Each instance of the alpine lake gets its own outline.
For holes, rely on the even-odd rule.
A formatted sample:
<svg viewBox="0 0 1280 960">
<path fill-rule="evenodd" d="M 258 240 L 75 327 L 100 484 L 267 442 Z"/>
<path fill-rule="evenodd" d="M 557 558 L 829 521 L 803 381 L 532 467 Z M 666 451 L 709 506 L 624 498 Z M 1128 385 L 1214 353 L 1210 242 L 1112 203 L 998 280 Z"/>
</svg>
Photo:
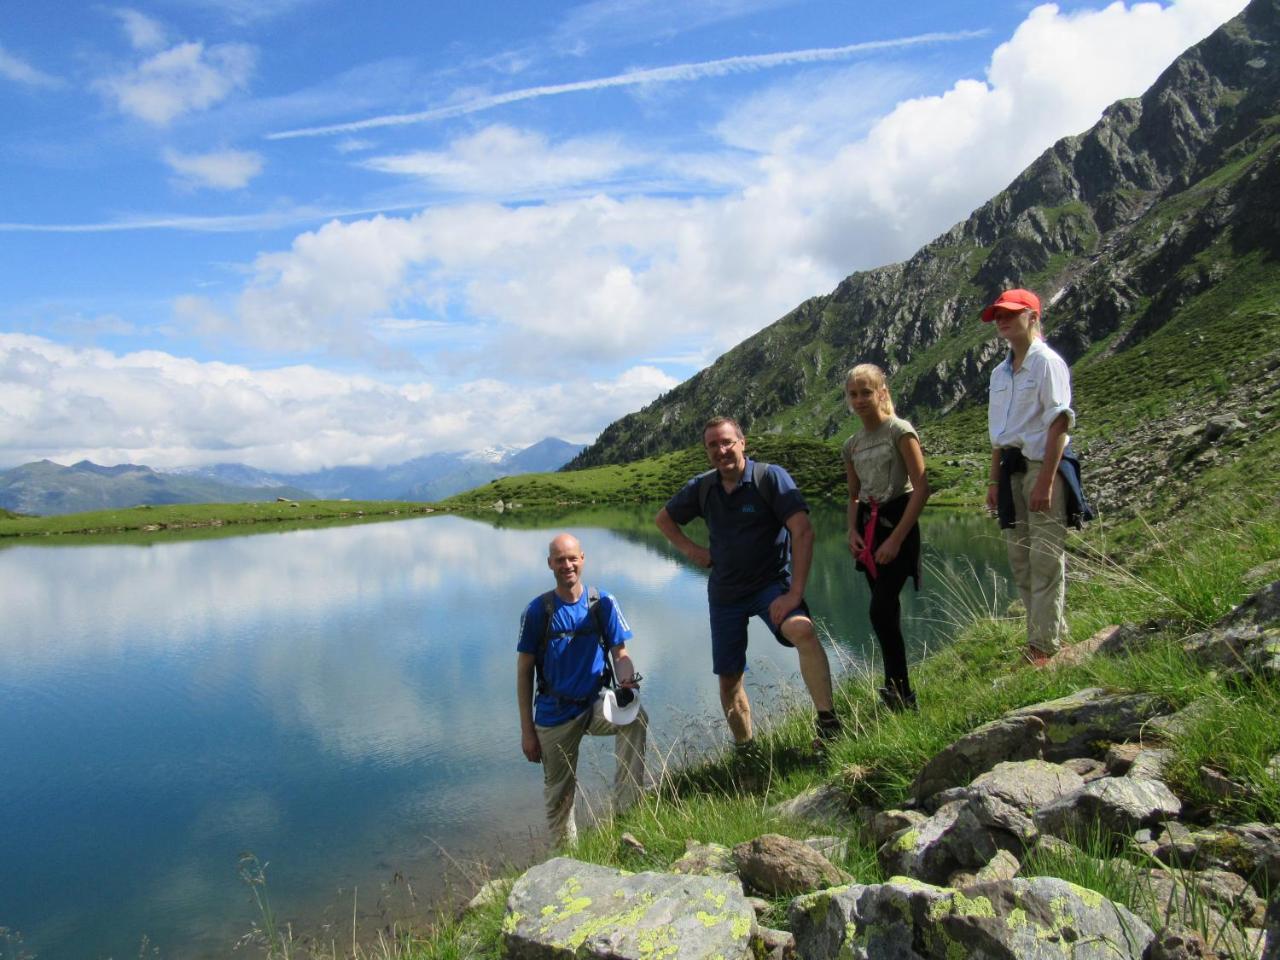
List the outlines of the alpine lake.
<svg viewBox="0 0 1280 960">
<path fill-rule="evenodd" d="M 644 678 L 641 695 L 651 718 L 649 760 L 684 763 L 728 744 L 710 661 L 704 572 L 686 563 L 653 527 L 654 504 L 546 515 L 524 510 L 472 519 L 450 515 L 248 534 L 4 544 L 0 556 L 0 956 L 44 958 L 223 957 L 261 920 L 253 895 L 266 893 L 281 925 L 325 943 L 372 939 L 389 924 L 430 916 L 442 897 L 470 894 L 483 863 L 527 863 L 545 849 L 540 768 L 522 758 L 515 695 L 515 646 L 520 615 L 529 600 L 554 585 L 545 560 L 552 535 L 572 531 L 584 544 L 584 581 L 615 594 L 635 634 L 628 646 Z M 904 623 L 913 660 L 948 641 L 958 601 L 1007 596 L 1004 550 L 994 523 L 977 510 L 928 509 L 924 515 L 925 579 L 920 593 L 904 588 Z M 807 597 L 837 672 L 879 670 L 879 652 L 867 619 L 868 589 L 848 554 L 843 505 L 817 504 L 811 514 L 818 538 Z M 757 723 L 803 694 L 795 656 L 753 621 L 747 677 Z M 613 764 L 611 738 L 585 738 L 580 766 L 579 823 L 606 805 Z"/>
</svg>

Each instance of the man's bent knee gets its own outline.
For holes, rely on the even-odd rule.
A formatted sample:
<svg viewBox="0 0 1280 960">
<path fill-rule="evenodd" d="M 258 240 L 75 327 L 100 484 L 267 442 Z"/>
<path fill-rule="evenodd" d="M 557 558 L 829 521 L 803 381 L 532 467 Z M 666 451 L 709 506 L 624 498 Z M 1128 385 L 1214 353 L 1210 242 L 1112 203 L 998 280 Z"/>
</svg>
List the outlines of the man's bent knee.
<svg viewBox="0 0 1280 960">
<path fill-rule="evenodd" d="M 780 630 L 782 636 L 796 648 L 800 649 L 819 644 L 816 628 L 812 620 L 802 615 L 797 615 L 789 618 L 782 623 Z"/>
</svg>

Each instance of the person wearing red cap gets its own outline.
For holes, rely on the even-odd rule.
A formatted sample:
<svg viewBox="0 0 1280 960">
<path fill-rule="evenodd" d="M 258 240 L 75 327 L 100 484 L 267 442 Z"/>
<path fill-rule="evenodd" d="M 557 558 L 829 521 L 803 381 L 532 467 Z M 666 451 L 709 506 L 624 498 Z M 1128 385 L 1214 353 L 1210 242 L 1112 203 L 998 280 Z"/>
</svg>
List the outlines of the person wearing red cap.
<svg viewBox="0 0 1280 960">
<path fill-rule="evenodd" d="M 1065 635 L 1065 540 L 1069 484 L 1059 473 L 1075 419 L 1071 404 L 1070 372 L 1065 361 L 1043 341 L 1039 296 L 1026 289 L 1009 289 L 1000 294 L 982 313 L 983 322 L 994 322 L 997 334 L 1009 344 L 1010 354 L 991 373 L 988 418 L 992 451 L 987 494 L 987 509 L 1000 516 L 1013 577 L 1026 611 L 1028 647 L 1027 658 L 1040 667 L 1058 650 Z"/>
</svg>

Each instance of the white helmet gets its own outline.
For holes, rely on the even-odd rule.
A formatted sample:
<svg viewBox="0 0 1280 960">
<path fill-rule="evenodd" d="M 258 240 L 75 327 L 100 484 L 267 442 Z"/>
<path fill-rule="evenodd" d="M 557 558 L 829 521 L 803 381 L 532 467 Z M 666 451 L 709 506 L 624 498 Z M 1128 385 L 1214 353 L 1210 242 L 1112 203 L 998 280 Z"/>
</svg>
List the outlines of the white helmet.
<svg viewBox="0 0 1280 960">
<path fill-rule="evenodd" d="M 624 707 L 618 703 L 617 693 L 611 688 L 603 688 L 600 695 L 603 702 L 603 715 L 606 720 L 616 725 L 627 725 L 637 718 L 640 707 L 639 694 L 637 690 L 631 689 L 627 690 L 633 695 L 630 700 Z"/>
</svg>

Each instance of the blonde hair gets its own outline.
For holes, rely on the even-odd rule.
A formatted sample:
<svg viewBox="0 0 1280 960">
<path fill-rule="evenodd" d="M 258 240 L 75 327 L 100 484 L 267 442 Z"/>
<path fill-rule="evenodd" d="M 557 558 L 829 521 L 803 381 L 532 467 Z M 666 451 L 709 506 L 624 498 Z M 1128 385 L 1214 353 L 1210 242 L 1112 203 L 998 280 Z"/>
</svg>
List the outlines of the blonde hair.
<svg viewBox="0 0 1280 960">
<path fill-rule="evenodd" d="M 851 368 L 846 375 L 846 388 L 850 383 L 860 379 L 868 381 L 879 394 L 879 409 L 882 415 L 890 417 L 895 415 L 894 406 L 888 390 L 885 372 L 879 366 L 869 363 L 862 363 Z"/>
</svg>

